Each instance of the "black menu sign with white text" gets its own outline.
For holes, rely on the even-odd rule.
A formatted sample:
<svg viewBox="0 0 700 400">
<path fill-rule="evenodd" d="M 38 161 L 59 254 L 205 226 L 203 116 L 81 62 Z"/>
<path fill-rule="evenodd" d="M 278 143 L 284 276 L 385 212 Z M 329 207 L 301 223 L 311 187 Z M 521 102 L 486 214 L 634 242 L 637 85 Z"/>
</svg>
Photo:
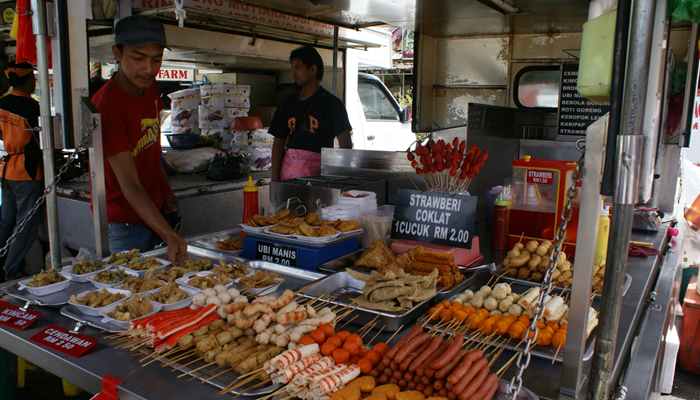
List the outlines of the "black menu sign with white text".
<svg viewBox="0 0 700 400">
<path fill-rule="evenodd" d="M 569 136 L 585 135 L 587 127 L 609 111 L 609 105 L 595 104 L 580 96 L 577 89 L 578 73 L 579 64 L 563 64 L 561 76 L 559 105 L 558 126 L 558 135 Z"/>
<path fill-rule="evenodd" d="M 399 193 L 399 201 L 395 208 L 391 234 L 392 239 L 406 239 L 464 248 L 471 248 L 471 240 L 476 231 L 476 219 L 477 197 L 460 194 L 455 194 L 409 190 L 402 189 Z"/>
</svg>

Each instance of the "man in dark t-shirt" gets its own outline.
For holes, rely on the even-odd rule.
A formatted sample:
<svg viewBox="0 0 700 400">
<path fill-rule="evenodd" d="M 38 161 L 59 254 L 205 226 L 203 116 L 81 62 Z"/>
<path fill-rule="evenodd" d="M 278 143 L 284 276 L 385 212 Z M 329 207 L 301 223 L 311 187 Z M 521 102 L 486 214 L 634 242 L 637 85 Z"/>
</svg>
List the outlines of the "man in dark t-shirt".
<svg viewBox="0 0 700 400">
<path fill-rule="evenodd" d="M 336 137 L 341 148 L 352 148 L 351 127 L 346 110 L 341 100 L 320 86 L 323 75 L 323 62 L 318 52 L 312 47 L 305 46 L 294 50 L 289 57 L 292 71 L 299 92 L 286 100 L 276 111 L 268 132 L 275 137 L 272 155 L 272 180 L 287 180 L 307 176 L 320 175 L 320 155 L 322 147 L 333 147 Z"/>
<path fill-rule="evenodd" d="M 18 64 L 13 64 L 9 66 L 8 78 L 12 89 L 10 93 L 0 99 L 0 108 L 7 111 L 20 116 L 26 119 L 30 126 L 34 128 L 38 126 L 38 119 L 40 115 L 40 107 L 38 102 L 31 97 L 35 89 L 36 82 L 33 72 L 33 66 L 28 63 L 22 63 Z"/>
</svg>

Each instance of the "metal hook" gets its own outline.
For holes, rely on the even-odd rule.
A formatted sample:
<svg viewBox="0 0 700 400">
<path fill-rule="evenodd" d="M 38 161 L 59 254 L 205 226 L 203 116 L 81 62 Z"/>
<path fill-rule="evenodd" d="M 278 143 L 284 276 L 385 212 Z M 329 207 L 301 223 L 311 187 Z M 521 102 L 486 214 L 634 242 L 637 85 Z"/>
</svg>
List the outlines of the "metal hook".
<svg viewBox="0 0 700 400">
<path fill-rule="evenodd" d="M 82 328 L 84 325 L 85 324 L 81 321 L 77 321 L 74 326 L 71 330 L 70 332 L 75 333 L 79 333 Z"/>
<path fill-rule="evenodd" d="M 23 311 L 27 311 L 30 307 L 32 305 L 32 301 L 30 300 L 26 300 L 26 303 L 21 307 L 19 308 Z"/>
</svg>

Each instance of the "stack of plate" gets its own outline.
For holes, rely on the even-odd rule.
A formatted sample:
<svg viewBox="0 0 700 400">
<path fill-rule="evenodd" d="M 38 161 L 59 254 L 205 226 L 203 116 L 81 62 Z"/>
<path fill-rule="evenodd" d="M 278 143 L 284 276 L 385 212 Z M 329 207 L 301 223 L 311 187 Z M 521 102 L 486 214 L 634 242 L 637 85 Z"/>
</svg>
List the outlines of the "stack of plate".
<svg viewBox="0 0 700 400">
<path fill-rule="evenodd" d="M 342 193 L 337 204 L 333 206 L 327 207 L 321 210 L 321 217 L 326 220 L 349 219 L 358 219 L 363 215 L 376 212 L 377 208 L 377 202 L 376 193 L 366 191 L 352 190 Z"/>
</svg>

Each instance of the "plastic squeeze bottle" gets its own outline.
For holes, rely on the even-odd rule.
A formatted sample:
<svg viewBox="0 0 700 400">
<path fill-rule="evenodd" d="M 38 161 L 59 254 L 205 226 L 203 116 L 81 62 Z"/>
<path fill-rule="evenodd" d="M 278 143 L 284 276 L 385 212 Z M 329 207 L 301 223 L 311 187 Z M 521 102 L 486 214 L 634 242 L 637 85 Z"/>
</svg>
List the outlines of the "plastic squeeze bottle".
<svg viewBox="0 0 700 400">
<path fill-rule="evenodd" d="M 254 215 L 259 214 L 258 190 L 257 186 L 253 180 L 252 176 L 249 176 L 246 184 L 243 189 L 244 194 L 243 215 L 243 223 L 247 225 Z"/>
<path fill-rule="evenodd" d="M 604 265 L 606 260 L 608 245 L 610 226 L 609 207 L 601 203 L 601 210 L 599 218 L 597 241 L 595 256 L 594 261 L 594 265 Z"/>
</svg>

